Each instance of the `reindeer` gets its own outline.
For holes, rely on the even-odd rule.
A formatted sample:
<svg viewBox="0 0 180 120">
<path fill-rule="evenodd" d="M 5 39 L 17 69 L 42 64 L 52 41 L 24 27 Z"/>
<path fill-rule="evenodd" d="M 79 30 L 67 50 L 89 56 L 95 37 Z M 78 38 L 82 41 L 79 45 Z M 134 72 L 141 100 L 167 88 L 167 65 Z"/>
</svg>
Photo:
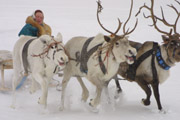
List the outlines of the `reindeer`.
<svg viewBox="0 0 180 120">
<path fill-rule="evenodd" d="M 69 60 L 68 57 L 65 52 L 64 46 L 62 42 L 62 36 L 59 32 L 56 38 L 55 38 L 48 35 L 42 35 L 42 36 L 38 38 L 29 36 L 21 36 L 19 40 L 16 43 L 14 47 L 13 54 L 13 65 L 14 70 L 13 81 L 13 89 L 14 93 L 17 87 L 18 80 L 20 80 L 25 76 L 31 75 L 32 79 L 32 84 L 30 92 L 32 93 L 35 92 L 35 81 L 39 83 L 41 87 L 42 91 L 42 95 L 39 99 L 38 103 L 43 105 L 46 107 L 47 103 L 48 87 L 48 85 L 53 76 L 58 70 L 58 69 L 62 70 L 66 65 Z"/>
<path fill-rule="evenodd" d="M 123 27 L 123 35 L 116 35 L 117 33 L 120 29 L 122 24 L 118 18 L 119 25 L 116 31 L 112 32 L 106 29 L 101 23 L 99 17 L 99 13 L 101 12 L 102 8 L 100 1 L 97 2 L 98 6 L 97 11 L 97 19 L 100 26 L 107 32 L 111 34 L 111 36 L 107 36 L 100 33 L 94 37 L 86 38 L 88 37 L 75 37 L 70 40 L 66 43 L 65 48 L 69 57 L 70 61 L 69 62 L 64 70 L 64 77 L 62 82 L 62 86 L 61 103 L 60 110 L 64 110 L 64 102 L 65 90 L 68 83 L 71 77 L 77 77 L 78 81 L 80 84 L 82 88 L 82 101 L 87 102 L 88 96 L 89 98 L 89 93 L 81 78 L 82 77 L 86 77 L 96 88 L 96 92 L 97 94 L 95 98 L 91 100 L 89 104 L 90 108 L 92 108 L 96 109 L 100 102 L 101 93 L 107 81 L 109 81 L 117 72 L 119 68 L 119 64 L 126 61 L 128 64 L 132 64 L 134 61 L 134 57 L 136 54 L 136 50 L 129 45 L 129 42 L 127 36 L 128 35 L 134 31 L 137 25 L 137 20 L 133 29 L 129 31 L 129 28 L 126 32 L 125 27 L 130 18 L 132 10 L 133 2 L 133 0 L 131 0 L 132 2 L 129 16 Z"/>
<path fill-rule="evenodd" d="M 131 42 L 130 43 L 134 48 L 138 49 L 136 60 L 133 65 L 129 65 L 126 63 L 121 63 L 118 72 L 118 74 L 122 76 L 127 80 L 132 82 L 133 81 L 137 82 L 140 87 L 144 90 L 146 94 L 146 98 L 142 99 L 142 103 L 147 106 L 148 105 L 150 105 L 150 101 L 151 93 L 150 84 L 153 89 L 154 94 L 157 104 L 159 110 L 163 112 L 163 110 L 160 99 L 159 88 L 159 83 L 163 83 L 169 76 L 169 70 L 173 65 L 174 67 L 175 63 L 180 62 L 180 35 L 177 31 L 177 23 L 179 19 L 180 15 L 180 14 L 176 8 L 172 5 L 167 5 L 171 8 L 177 13 L 177 17 L 174 24 L 171 24 L 166 21 L 164 15 L 163 10 L 161 7 L 162 18 L 160 18 L 154 14 L 153 8 L 154 6 L 154 0 L 151 0 L 151 7 L 148 7 L 148 6 L 144 4 L 144 6 L 140 7 L 137 16 L 140 12 L 144 8 L 150 11 L 151 15 L 147 16 L 144 15 L 145 18 L 150 18 L 152 19 L 154 28 L 159 32 L 163 34 L 162 37 L 164 43 L 161 45 L 155 42 L 145 42 L 144 44 Z M 157 25 L 157 21 L 162 22 L 162 23 L 170 28 L 170 32 L 167 32 L 160 29 Z M 118 83 L 118 79 L 117 77 L 116 82 L 120 92 L 122 90 L 121 89 Z M 180 5 L 180 4 L 177 0 L 176 2 Z M 137 48 L 137 44 L 139 47 Z"/>
</svg>

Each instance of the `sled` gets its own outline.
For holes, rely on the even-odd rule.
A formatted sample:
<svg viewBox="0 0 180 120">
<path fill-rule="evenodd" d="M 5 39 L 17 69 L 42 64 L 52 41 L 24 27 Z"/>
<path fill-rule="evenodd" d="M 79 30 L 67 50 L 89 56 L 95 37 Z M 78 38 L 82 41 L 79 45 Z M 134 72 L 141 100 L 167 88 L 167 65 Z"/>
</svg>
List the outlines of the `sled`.
<svg viewBox="0 0 180 120">
<path fill-rule="evenodd" d="M 9 91 L 12 89 L 10 88 L 5 87 L 4 70 L 7 69 L 13 69 L 13 64 L 12 55 L 10 51 L 4 50 L 0 50 L 0 63 L 1 77 L 0 91 Z"/>
</svg>

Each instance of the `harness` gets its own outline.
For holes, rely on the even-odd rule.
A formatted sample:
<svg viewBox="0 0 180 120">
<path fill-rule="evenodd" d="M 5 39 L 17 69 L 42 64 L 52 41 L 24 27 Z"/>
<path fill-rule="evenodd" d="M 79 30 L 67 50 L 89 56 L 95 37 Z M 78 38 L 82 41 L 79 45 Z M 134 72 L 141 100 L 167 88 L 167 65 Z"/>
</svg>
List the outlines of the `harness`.
<svg viewBox="0 0 180 120">
<path fill-rule="evenodd" d="M 81 49 L 81 54 L 78 52 L 76 52 L 76 60 L 74 61 L 78 62 L 77 64 L 77 66 L 79 62 L 80 64 L 80 71 L 86 74 L 87 74 L 88 70 L 87 63 L 90 57 L 99 47 L 100 46 L 102 46 L 102 43 L 99 44 L 92 48 L 88 51 L 87 50 L 88 47 L 90 43 L 94 38 L 95 37 L 92 37 L 87 40 L 86 41 L 83 46 L 82 51 Z M 106 74 L 106 70 L 105 66 L 102 61 L 101 56 L 101 51 L 98 56 L 98 60 L 99 60 L 100 67 L 103 73 Z"/>
<path fill-rule="evenodd" d="M 158 64 L 161 68 L 165 70 L 169 70 L 170 68 L 171 67 L 167 65 L 163 59 L 161 55 L 160 46 L 159 48 L 158 43 L 154 42 L 153 43 L 153 48 L 150 50 L 146 52 L 142 55 L 136 60 L 135 61 L 132 65 L 129 65 L 129 69 L 127 71 L 127 78 L 133 80 L 135 80 L 136 73 L 137 69 L 142 62 L 147 58 L 150 56 L 152 56 L 151 63 L 153 78 L 154 82 L 157 82 L 158 80 L 157 70 L 155 66 L 155 56 L 156 58 L 156 59 L 158 63 Z"/>
<path fill-rule="evenodd" d="M 25 73 L 26 74 L 28 74 L 28 62 L 27 58 L 28 54 L 28 49 L 31 42 L 37 38 L 33 38 L 29 40 L 25 43 L 25 44 L 22 51 L 22 57 L 23 65 Z"/>
<path fill-rule="evenodd" d="M 17 90 L 22 86 L 26 79 L 28 74 L 28 65 L 29 67 L 27 58 L 28 54 L 28 49 L 31 42 L 37 38 L 33 38 L 29 40 L 25 43 L 25 44 L 22 51 L 22 58 L 24 70 L 25 72 L 23 77 L 20 82 L 16 87 L 16 91 Z M 45 51 L 37 55 L 31 55 L 34 57 L 38 57 L 42 58 L 42 57 L 45 53 L 47 58 L 48 56 L 47 57 L 49 49 L 53 46 L 51 45 L 57 44 L 62 42 L 55 42 L 53 43 L 52 43 L 47 47 Z M 53 54 L 53 58 L 54 60 L 54 56 L 56 52 L 61 50 L 62 49 L 56 49 L 56 51 L 55 50 Z M 58 66 L 56 66 L 54 72 L 52 73 L 55 73 L 58 68 Z M 64 48 L 63 45 L 62 47 Z"/>
<path fill-rule="evenodd" d="M 104 74 L 108 73 L 107 72 L 106 68 L 103 61 L 102 62 L 102 58 L 101 55 L 102 51 L 100 51 L 98 57 L 99 63 L 101 70 L 103 73 Z"/>
<path fill-rule="evenodd" d="M 28 62 L 27 58 L 28 54 L 27 56 L 28 52 L 28 48 L 31 42 L 37 38 L 33 38 L 29 40 L 25 43 L 25 44 L 22 51 L 22 59 L 24 70 L 24 72 L 25 70 L 24 75 L 20 82 L 16 87 L 16 89 L 17 91 L 20 87 L 21 89 L 21 87 L 27 78 L 28 72 Z"/>
<path fill-rule="evenodd" d="M 166 64 L 161 55 L 161 53 L 159 46 L 158 47 L 159 49 L 157 49 L 156 56 L 158 63 L 160 67 L 166 70 L 169 70 L 170 68 L 170 66 Z"/>
</svg>

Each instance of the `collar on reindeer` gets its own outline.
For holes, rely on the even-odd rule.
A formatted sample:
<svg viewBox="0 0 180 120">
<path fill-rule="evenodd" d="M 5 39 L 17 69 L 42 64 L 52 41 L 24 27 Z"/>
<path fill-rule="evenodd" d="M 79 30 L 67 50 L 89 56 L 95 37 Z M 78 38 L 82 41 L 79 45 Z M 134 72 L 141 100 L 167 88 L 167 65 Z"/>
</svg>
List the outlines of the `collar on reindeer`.
<svg viewBox="0 0 180 120">
<path fill-rule="evenodd" d="M 156 52 L 156 56 L 159 66 L 165 70 L 169 70 L 170 68 L 170 66 L 166 64 L 162 57 L 159 45 L 158 48 Z"/>
</svg>

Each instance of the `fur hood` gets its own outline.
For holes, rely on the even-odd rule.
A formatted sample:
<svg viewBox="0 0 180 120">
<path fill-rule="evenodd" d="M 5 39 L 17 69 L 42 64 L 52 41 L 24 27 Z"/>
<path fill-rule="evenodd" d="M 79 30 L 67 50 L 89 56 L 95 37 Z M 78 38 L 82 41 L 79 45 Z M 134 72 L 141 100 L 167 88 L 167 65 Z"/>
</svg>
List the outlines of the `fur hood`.
<svg viewBox="0 0 180 120">
<path fill-rule="evenodd" d="M 29 24 L 30 24 L 38 29 L 38 36 L 40 36 L 46 34 L 50 35 L 51 37 L 51 30 L 50 26 L 46 24 L 45 25 L 44 21 L 42 25 L 40 25 L 34 20 L 32 16 L 28 16 L 26 20 L 26 23 Z"/>
</svg>

